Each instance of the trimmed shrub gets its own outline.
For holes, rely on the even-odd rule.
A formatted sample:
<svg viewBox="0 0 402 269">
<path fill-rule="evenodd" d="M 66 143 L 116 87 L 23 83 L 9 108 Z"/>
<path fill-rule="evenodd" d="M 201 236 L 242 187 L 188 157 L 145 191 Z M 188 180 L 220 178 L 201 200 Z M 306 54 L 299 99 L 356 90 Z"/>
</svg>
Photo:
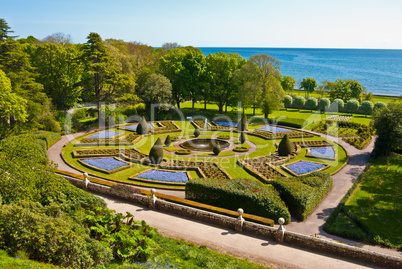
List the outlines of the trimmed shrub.
<svg viewBox="0 0 402 269">
<path fill-rule="evenodd" d="M 162 162 L 163 158 L 163 144 L 160 138 L 159 137 L 151 149 L 149 153 L 149 158 L 150 162 L 154 164 L 158 164 Z"/>
<path fill-rule="evenodd" d="M 137 126 L 136 130 L 137 134 L 142 135 L 148 134 L 148 128 L 147 123 L 145 119 L 145 117 L 141 117 L 143 118 L 141 120 Z"/>
<path fill-rule="evenodd" d="M 384 102 L 380 101 L 378 102 L 376 102 L 374 106 L 374 111 L 376 111 L 386 107 L 386 104 Z"/>
<path fill-rule="evenodd" d="M 328 109 L 328 108 L 330 105 L 330 100 L 327 98 L 321 98 L 319 102 L 320 109 L 324 110 Z"/>
<path fill-rule="evenodd" d="M 246 131 L 247 127 L 247 118 L 246 114 L 243 114 L 241 121 L 240 120 L 237 127 L 238 131 Z"/>
<path fill-rule="evenodd" d="M 199 128 L 195 128 L 194 133 L 194 135 L 196 138 L 200 136 L 201 132 L 200 132 Z"/>
<path fill-rule="evenodd" d="M 309 97 L 307 101 L 306 102 L 306 106 L 311 109 L 311 110 L 316 109 L 317 105 L 318 105 L 318 101 L 316 97 Z"/>
<path fill-rule="evenodd" d="M 302 96 L 296 96 L 293 102 L 293 105 L 300 108 L 300 107 L 304 107 L 306 101 L 304 97 Z"/>
<path fill-rule="evenodd" d="M 367 114 L 371 113 L 373 110 L 374 106 L 372 102 L 370 101 L 363 101 L 361 105 L 361 110 L 365 112 L 366 118 L 367 116 Z"/>
<path fill-rule="evenodd" d="M 291 154 L 294 150 L 294 147 L 293 147 L 287 134 L 282 138 L 282 139 L 278 146 L 278 154 L 282 156 L 287 156 Z"/>
<path fill-rule="evenodd" d="M 321 172 L 314 172 L 309 175 L 300 177 L 284 178 L 277 178 L 272 181 L 272 185 L 276 188 L 289 210 L 291 214 L 300 220 L 304 220 L 332 187 L 332 179 L 329 173 Z"/>
<path fill-rule="evenodd" d="M 239 138 L 239 140 L 240 144 L 244 144 L 246 141 L 245 133 L 243 132 L 241 132 L 241 134 Z"/>
<path fill-rule="evenodd" d="M 344 104 L 345 105 L 343 100 L 338 98 L 339 99 L 334 99 L 332 103 L 331 104 L 331 110 L 335 111 L 339 111 L 344 108 Z"/>
<path fill-rule="evenodd" d="M 249 179 L 215 180 L 217 179 L 193 179 L 186 183 L 186 198 L 211 205 L 221 207 L 235 211 L 239 208 L 243 208 L 245 213 L 253 214 L 272 219 L 276 221 L 281 217 L 285 218 L 286 223 L 291 223 L 290 214 L 284 203 L 280 198 L 272 185 L 262 185 L 256 181 Z"/>
<path fill-rule="evenodd" d="M 352 112 L 356 111 L 359 107 L 359 103 L 356 99 L 352 99 L 348 101 L 346 105 L 347 110 L 352 113 Z"/>
<path fill-rule="evenodd" d="M 284 98 L 283 102 L 286 109 L 292 105 L 293 101 L 293 100 L 292 96 L 288 95 L 287 94 Z"/>
<path fill-rule="evenodd" d="M 219 143 L 215 143 L 214 147 L 213 148 L 213 152 L 215 155 L 219 155 L 220 151 L 221 153 L 221 148 Z"/>
<path fill-rule="evenodd" d="M 165 140 L 164 145 L 165 143 L 165 146 L 169 147 L 172 141 L 171 142 L 171 138 L 170 135 L 168 135 Z"/>
</svg>

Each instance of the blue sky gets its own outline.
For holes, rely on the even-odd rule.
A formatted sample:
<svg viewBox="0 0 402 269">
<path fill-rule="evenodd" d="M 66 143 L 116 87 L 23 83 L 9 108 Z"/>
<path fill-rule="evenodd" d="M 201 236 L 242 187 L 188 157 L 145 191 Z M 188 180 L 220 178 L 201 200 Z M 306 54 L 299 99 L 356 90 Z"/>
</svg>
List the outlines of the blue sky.
<svg viewBox="0 0 402 269">
<path fill-rule="evenodd" d="M 58 32 L 72 35 L 73 43 L 83 43 L 90 32 L 99 33 L 103 39 L 112 38 L 140 42 L 157 47 L 166 42 L 176 42 L 182 45 L 191 45 L 197 47 L 284 47 L 307 48 L 367 48 L 402 49 L 402 0 L 396 0 L 265 0 L 201 0 L 197 1 L 187 0 L 108 0 L 0 0 L 0 18 L 4 18 L 17 35 L 24 37 L 32 35 L 39 39 Z"/>
</svg>

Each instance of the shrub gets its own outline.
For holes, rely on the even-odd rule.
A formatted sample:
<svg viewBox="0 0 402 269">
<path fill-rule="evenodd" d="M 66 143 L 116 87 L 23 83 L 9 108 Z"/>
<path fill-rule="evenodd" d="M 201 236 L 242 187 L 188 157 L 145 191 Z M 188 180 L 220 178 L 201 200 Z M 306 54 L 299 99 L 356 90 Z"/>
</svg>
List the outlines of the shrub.
<svg viewBox="0 0 402 269">
<path fill-rule="evenodd" d="M 333 100 L 332 104 L 331 105 L 331 109 L 337 111 L 339 111 L 344 108 L 344 102 L 343 100 L 338 98 L 338 99 Z"/>
<path fill-rule="evenodd" d="M 245 133 L 243 132 L 241 132 L 241 134 L 239 138 L 239 140 L 240 144 L 244 144 L 246 141 Z"/>
<path fill-rule="evenodd" d="M 365 112 L 366 118 L 367 116 L 367 114 L 372 112 L 374 107 L 373 103 L 370 101 L 363 101 L 361 105 L 361 110 Z"/>
<path fill-rule="evenodd" d="M 137 126 L 136 130 L 137 134 L 141 135 L 145 135 L 148 134 L 148 128 L 147 123 L 144 116 L 143 118 L 142 116 L 142 118 L 138 125 Z"/>
<path fill-rule="evenodd" d="M 288 95 L 287 94 L 284 98 L 283 103 L 284 101 L 284 105 L 286 109 L 292 105 L 293 101 L 293 100 L 292 96 Z"/>
<path fill-rule="evenodd" d="M 160 138 L 159 137 L 151 149 L 149 153 L 149 160 L 154 164 L 158 164 L 162 162 L 163 158 L 163 146 L 162 142 Z"/>
<path fill-rule="evenodd" d="M 192 150 L 188 149 L 177 149 L 176 152 L 176 154 L 181 155 L 187 155 L 192 153 Z"/>
<path fill-rule="evenodd" d="M 355 111 L 359 108 L 359 103 L 356 99 L 352 99 L 348 101 L 346 105 L 347 110 L 351 112 L 351 113 Z"/>
<path fill-rule="evenodd" d="M 215 155 L 219 155 L 220 151 L 221 153 L 221 148 L 219 143 L 215 143 L 213 148 L 213 152 Z"/>
<path fill-rule="evenodd" d="M 304 220 L 332 187 L 332 180 L 330 174 L 323 172 L 314 172 L 309 175 L 300 177 L 286 178 L 277 178 L 272 181 L 272 185 L 277 189 L 280 194 L 280 196 L 288 208 L 291 214 L 300 220 Z"/>
<path fill-rule="evenodd" d="M 319 107 L 320 105 L 321 110 L 325 110 L 328 109 L 329 105 L 330 107 L 330 100 L 327 98 L 321 98 L 319 102 Z"/>
<path fill-rule="evenodd" d="M 194 135 L 196 138 L 200 136 L 201 132 L 200 132 L 199 128 L 195 128 L 194 133 Z"/>
<path fill-rule="evenodd" d="M 121 109 L 121 113 L 126 116 L 129 117 L 135 115 L 137 115 L 137 110 L 136 106 L 132 105 L 128 105 L 130 106 L 127 106 Z"/>
<path fill-rule="evenodd" d="M 165 140 L 165 144 L 164 142 L 165 146 L 169 147 L 172 141 L 171 142 L 171 138 L 170 135 L 168 135 Z"/>
<path fill-rule="evenodd" d="M 239 122 L 237 127 L 238 131 L 246 131 L 247 127 L 247 118 L 246 114 L 243 114 L 242 118 Z"/>
<path fill-rule="evenodd" d="M 306 102 L 306 106 L 310 108 L 312 110 L 316 108 L 318 104 L 317 98 L 313 97 L 309 97 L 307 101 Z"/>
<path fill-rule="evenodd" d="M 294 148 L 291 143 L 289 138 L 287 134 L 282 138 L 282 139 L 278 146 L 278 154 L 282 156 L 287 156 L 291 154 L 293 152 Z"/>
<path fill-rule="evenodd" d="M 284 203 L 280 198 L 272 185 L 262 185 L 256 181 L 248 179 L 216 180 L 215 179 L 193 179 L 186 183 L 186 198 L 211 205 L 225 208 L 236 211 L 239 208 L 243 208 L 244 212 L 276 220 L 281 217 L 285 218 L 286 223 L 290 223 L 290 214 Z"/>
<path fill-rule="evenodd" d="M 375 111 L 379 110 L 386 107 L 386 104 L 384 102 L 378 101 L 380 102 L 376 102 L 373 109 Z"/>
<path fill-rule="evenodd" d="M 305 103 L 306 102 L 304 97 L 300 96 L 296 96 L 293 102 L 293 105 L 300 108 L 300 107 L 304 107 Z"/>
</svg>

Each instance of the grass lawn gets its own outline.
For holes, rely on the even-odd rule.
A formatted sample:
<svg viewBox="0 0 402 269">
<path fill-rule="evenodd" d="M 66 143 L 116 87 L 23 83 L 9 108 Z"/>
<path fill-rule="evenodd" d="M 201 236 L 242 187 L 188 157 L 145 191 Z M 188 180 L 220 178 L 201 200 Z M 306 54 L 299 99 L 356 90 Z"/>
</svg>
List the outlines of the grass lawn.
<svg viewBox="0 0 402 269">
<path fill-rule="evenodd" d="M 351 212 L 372 231 L 375 235 L 379 235 L 382 239 L 388 239 L 393 245 L 402 245 L 402 155 L 396 155 L 386 158 L 387 157 L 378 158 L 368 172 L 365 173 L 363 180 L 349 200 L 346 204 L 345 209 Z"/>
</svg>

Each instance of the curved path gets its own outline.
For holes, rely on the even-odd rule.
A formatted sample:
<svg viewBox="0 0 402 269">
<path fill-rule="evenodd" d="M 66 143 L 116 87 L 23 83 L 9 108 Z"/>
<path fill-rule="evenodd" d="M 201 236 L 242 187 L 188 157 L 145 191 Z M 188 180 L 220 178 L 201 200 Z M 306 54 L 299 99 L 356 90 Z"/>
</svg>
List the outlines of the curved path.
<svg viewBox="0 0 402 269">
<path fill-rule="evenodd" d="M 302 249 L 284 244 L 277 244 L 273 241 L 265 238 L 235 233 L 229 230 L 198 221 L 175 216 L 175 215 L 152 211 L 137 205 L 128 204 L 117 199 L 101 196 L 107 203 L 108 207 L 119 212 L 132 212 L 137 219 L 143 219 L 152 226 L 158 228 L 162 234 L 190 241 L 200 245 L 205 245 L 212 249 L 225 253 L 277 268 L 319 268 L 324 264 L 328 268 L 366 268 L 364 264 L 349 260 L 341 259 L 312 251 L 306 251 Z M 364 150 L 358 150 L 340 139 L 322 134 L 317 134 L 341 145 L 348 151 L 350 159 L 347 165 L 333 177 L 333 188 L 303 223 L 296 220 L 285 226 L 287 230 L 308 235 L 314 235 L 324 239 L 337 241 L 393 256 L 402 256 L 401 252 L 368 245 L 327 234 L 323 229 L 323 224 L 365 168 L 369 159 L 374 143 L 374 138 Z M 65 136 L 48 150 L 49 159 L 58 165 L 58 169 L 80 174 L 81 172 L 74 169 L 64 163 L 60 156 L 60 152 L 65 144 L 81 134 Z M 157 190 L 171 195 L 184 196 L 182 191 L 167 191 Z"/>
</svg>

